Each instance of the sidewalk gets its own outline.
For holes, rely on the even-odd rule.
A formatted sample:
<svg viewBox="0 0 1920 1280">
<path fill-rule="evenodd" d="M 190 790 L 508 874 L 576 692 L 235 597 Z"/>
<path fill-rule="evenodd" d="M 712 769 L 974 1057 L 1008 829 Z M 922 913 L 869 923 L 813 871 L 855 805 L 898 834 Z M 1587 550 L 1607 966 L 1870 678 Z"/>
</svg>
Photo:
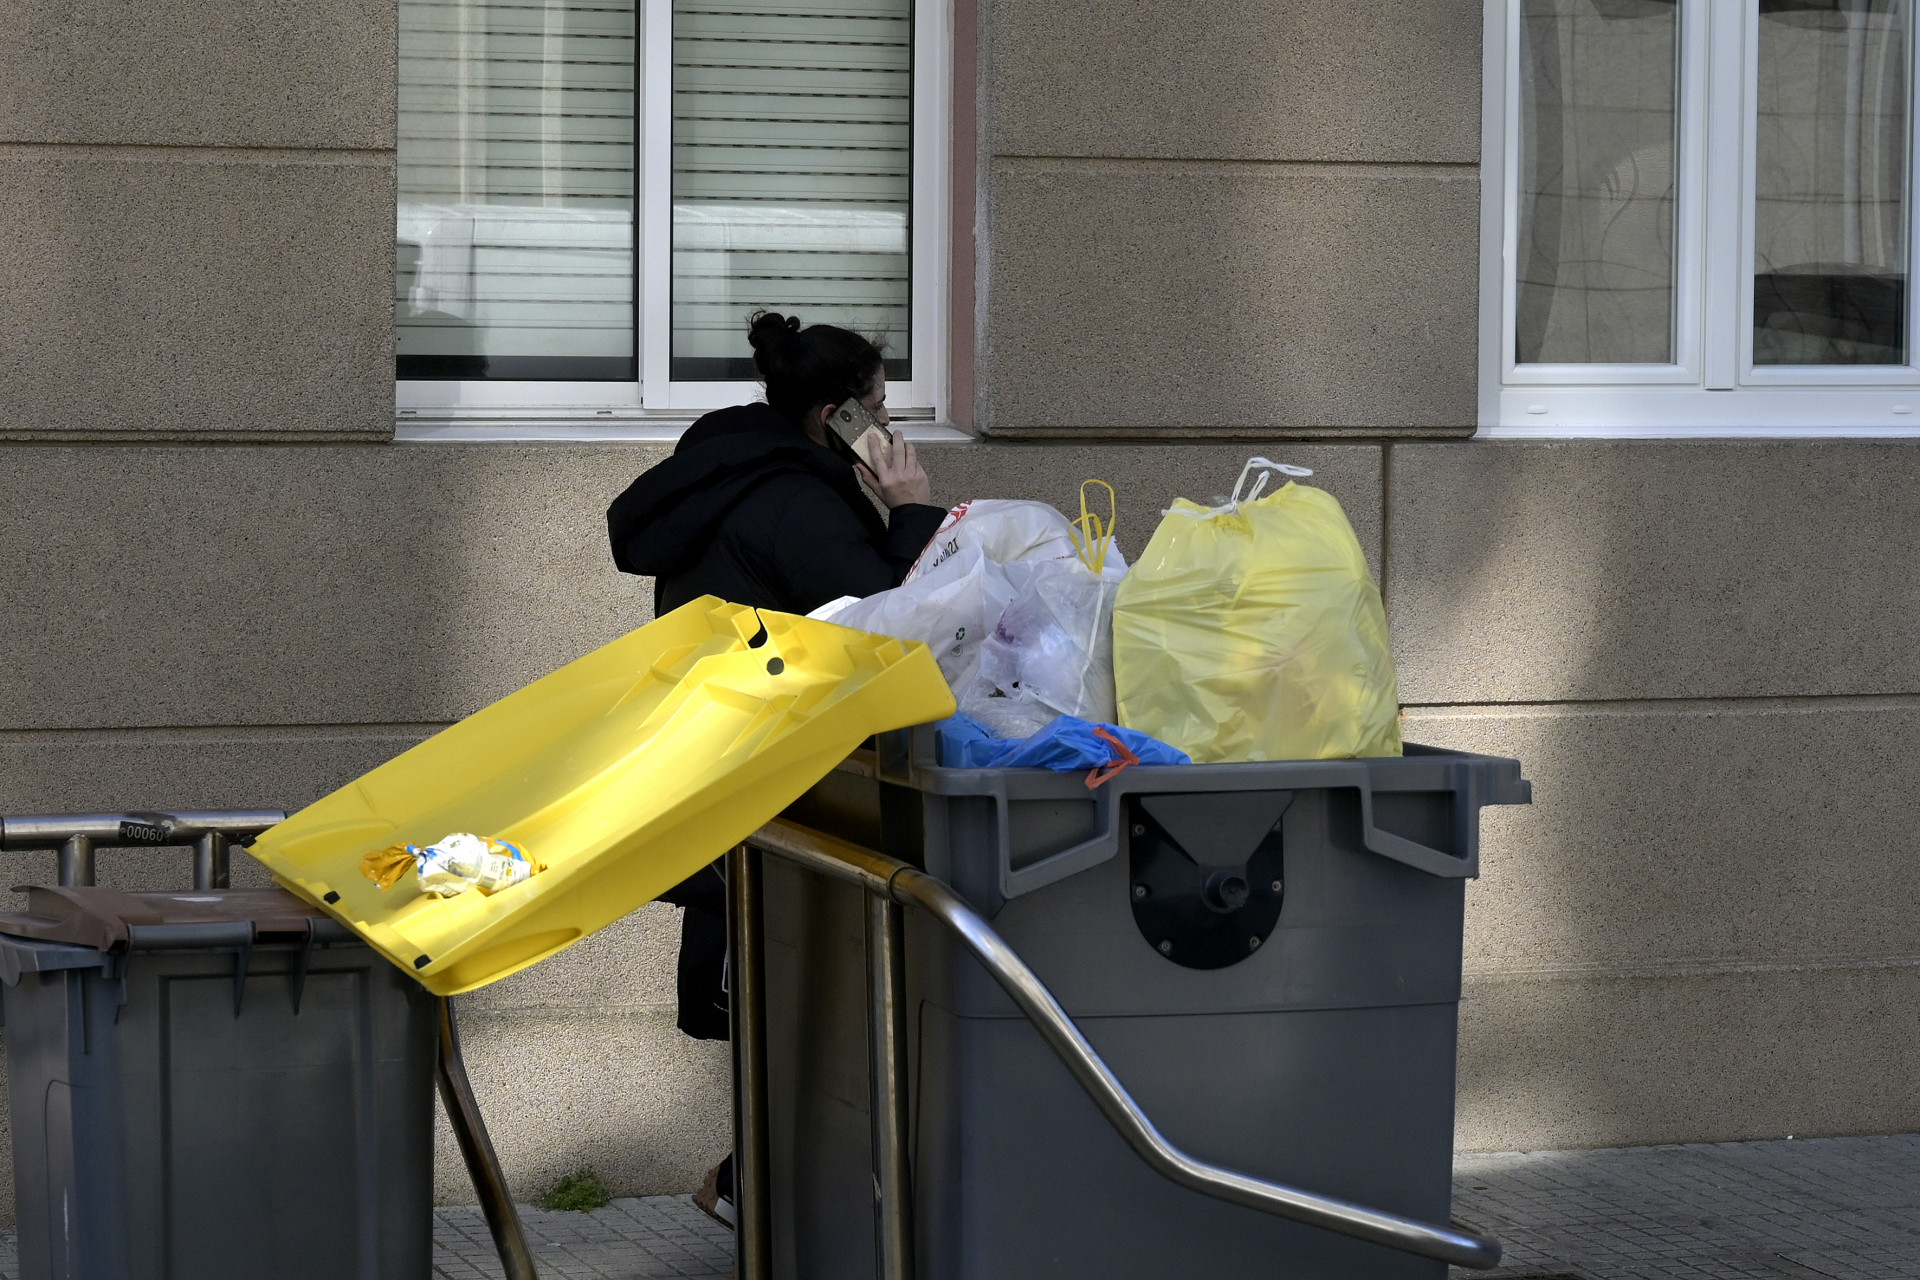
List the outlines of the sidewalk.
<svg viewBox="0 0 1920 1280">
<path fill-rule="evenodd" d="M 1920 1135 L 1469 1156 L 1456 1164 L 1455 1218 L 1498 1236 L 1507 1246 L 1506 1265 L 1486 1277 L 1524 1280 L 1909 1280 L 1920 1275 Z M 731 1275 L 730 1233 L 700 1214 L 685 1196 L 617 1200 L 595 1213 L 522 1212 L 543 1280 L 720 1280 Z M 502 1275 L 483 1220 L 475 1207 L 437 1210 L 434 1280 L 491 1280 Z M 18 1280 L 11 1231 L 0 1244 L 0 1280 Z"/>
<path fill-rule="evenodd" d="M 548 1212 L 521 1205 L 522 1222 L 542 1280 L 730 1280 L 733 1274 L 732 1233 L 695 1209 L 689 1197 L 617 1198 L 602 1209 L 589 1212 Z M 496 1280 L 503 1275 L 484 1217 L 477 1206 L 436 1209 L 434 1280 Z"/>
<path fill-rule="evenodd" d="M 1457 1162 L 1455 1216 L 1502 1239 L 1508 1264 L 1488 1277 L 1573 1280 L 1910 1280 L 1920 1276 L 1920 1136 L 1897 1136 L 1469 1156 Z M 595 1214 L 527 1214 L 543 1277 L 553 1280 L 654 1280 L 661 1277 L 730 1277 L 729 1234 L 695 1211 L 684 1197 L 618 1201 Z M 500 1275 L 478 1210 L 442 1209 L 437 1278 L 469 1280 Z"/>
<path fill-rule="evenodd" d="M 1604 1280 L 1912 1280 L 1920 1275 L 1920 1135 L 1888 1136 L 1470 1156 L 1456 1162 L 1455 1217 L 1495 1235 L 1506 1245 L 1505 1267 L 1486 1276 Z"/>
</svg>

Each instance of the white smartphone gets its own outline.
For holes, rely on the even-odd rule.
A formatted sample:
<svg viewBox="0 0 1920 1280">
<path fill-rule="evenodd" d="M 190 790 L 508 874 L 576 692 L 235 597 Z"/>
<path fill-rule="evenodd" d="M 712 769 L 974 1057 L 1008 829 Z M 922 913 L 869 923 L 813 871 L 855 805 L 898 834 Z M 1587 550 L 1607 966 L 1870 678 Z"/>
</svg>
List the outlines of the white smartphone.
<svg viewBox="0 0 1920 1280">
<path fill-rule="evenodd" d="M 891 441 L 891 434 L 856 397 L 840 405 L 829 417 L 833 429 L 861 460 L 873 466 L 885 441 Z"/>
</svg>

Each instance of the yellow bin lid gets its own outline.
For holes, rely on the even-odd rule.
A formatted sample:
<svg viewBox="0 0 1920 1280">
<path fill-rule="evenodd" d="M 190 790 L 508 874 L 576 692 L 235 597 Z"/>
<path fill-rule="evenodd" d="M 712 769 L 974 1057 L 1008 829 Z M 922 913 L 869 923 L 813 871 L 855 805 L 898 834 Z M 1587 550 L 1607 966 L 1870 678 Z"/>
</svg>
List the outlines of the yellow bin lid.
<svg viewBox="0 0 1920 1280">
<path fill-rule="evenodd" d="M 703 596 L 463 720 L 264 832 L 250 850 L 286 886 L 341 921 L 436 993 L 448 996 L 484 986 L 550 956 L 624 916 L 718 857 L 784 809 L 871 735 L 952 715 L 956 703 L 926 646 Z M 430 844 L 457 831 L 510 841 L 546 870 L 490 896 L 473 890 L 445 900 L 424 893 L 411 870 L 386 891 L 361 874 L 362 856 L 396 843 Z M 748 647 L 764 623 L 767 637 L 760 647 Z"/>
</svg>

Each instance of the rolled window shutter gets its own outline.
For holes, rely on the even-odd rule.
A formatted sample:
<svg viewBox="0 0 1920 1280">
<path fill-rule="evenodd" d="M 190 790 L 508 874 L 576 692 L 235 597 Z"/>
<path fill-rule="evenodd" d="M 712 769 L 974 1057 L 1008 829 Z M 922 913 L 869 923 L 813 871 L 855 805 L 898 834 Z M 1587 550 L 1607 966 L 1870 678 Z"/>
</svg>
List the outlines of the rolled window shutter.
<svg viewBox="0 0 1920 1280">
<path fill-rule="evenodd" d="M 518 4 L 465 0 L 401 0 L 399 7 L 399 185 L 396 326 L 399 376 L 528 379 L 630 379 L 636 376 L 634 236 L 636 41 L 634 0 L 523 0 Z"/>
<path fill-rule="evenodd" d="M 672 279 L 671 372 L 676 380 L 753 377 L 746 331 L 748 314 L 763 307 L 885 338 L 890 377 L 911 377 L 910 257 L 912 0 L 826 0 L 820 3 L 723 0 L 675 0 L 673 33 Z"/>
</svg>

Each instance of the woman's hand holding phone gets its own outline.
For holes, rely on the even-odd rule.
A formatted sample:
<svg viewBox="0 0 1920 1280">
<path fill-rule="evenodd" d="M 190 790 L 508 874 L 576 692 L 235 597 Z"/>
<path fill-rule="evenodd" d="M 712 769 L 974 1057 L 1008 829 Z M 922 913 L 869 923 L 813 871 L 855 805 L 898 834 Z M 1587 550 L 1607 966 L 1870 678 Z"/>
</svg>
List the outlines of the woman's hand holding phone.
<svg viewBox="0 0 1920 1280">
<path fill-rule="evenodd" d="M 907 504 L 931 504 L 930 482 L 916 455 L 912 445 L 895 434 L 881 429 L 872 429 L 863 435 L 854 449 L 867 460 L 855 465 L 861 479 L 890 509 Z"/>
</svg>

